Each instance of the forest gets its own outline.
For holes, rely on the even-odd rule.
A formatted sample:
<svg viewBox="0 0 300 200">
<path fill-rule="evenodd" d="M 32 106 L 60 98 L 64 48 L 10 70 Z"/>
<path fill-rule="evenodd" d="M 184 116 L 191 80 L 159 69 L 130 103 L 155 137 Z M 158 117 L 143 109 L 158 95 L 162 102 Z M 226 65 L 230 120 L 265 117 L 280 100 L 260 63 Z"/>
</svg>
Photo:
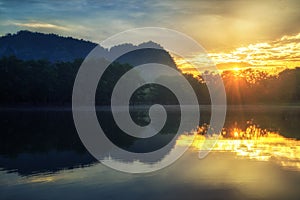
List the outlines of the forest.
<svg viewBox="0 0 300 200">
<path fill-rule="evenodd" d="M 70 62 L 51 62 L 44 60 L 30 60 L 24 61 L 13 56 L 0 58 L 0 104 L 13 106 L 18 105 L 71 105 L 71 101 L 73 85 L 77 72 L 82 62 L 81 58 Z M 296 104 L 300 103 L 300 67 L 293 69 L 287 69 L 274 76 L 265 72 L 253 69 L 240 70 L 239 72 L 233 71 L 225 71 L 221 74 L 225 87 L 228 104 Z M 110 105 L 110 99 L 112 90 L 115 84 L 124 73 L 133 67 L 128 64 L 122 64 L 115 62 L 109 66 L 98 85 L 96 96 L 96 105 Z M 173 98 L 172 93 L 165 88 L 158 85 L 153 85 L 149 84 L 143 86 L 134 93 L 131 99 L 131 104 L 150 104 L 154 103 L 171 104 L 178 104 L 177 100 Z M 190 83 L 198 97 L 199 104 L 210 104 L 209 93 L 205 82 L 202 75 L 195 77 L 190 74 L 183 74 Z M 209 76 L 213 79 L 216 74 L 206 71 L 204 75 Z"/>
</svg>

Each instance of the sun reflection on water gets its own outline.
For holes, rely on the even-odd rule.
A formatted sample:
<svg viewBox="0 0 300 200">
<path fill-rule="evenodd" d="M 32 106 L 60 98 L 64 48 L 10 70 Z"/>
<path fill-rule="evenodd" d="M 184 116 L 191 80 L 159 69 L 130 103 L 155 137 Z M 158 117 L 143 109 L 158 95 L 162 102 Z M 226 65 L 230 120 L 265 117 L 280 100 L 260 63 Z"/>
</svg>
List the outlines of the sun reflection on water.
<svg viewBox="0 0 300 200">
<path fill-rule="evenodd" d="M 209 150 L 205 144 L 211 140 L 217 140 L 211 152 L 232 152 L 239 158 L 252 159 L 260 161 L 268 161 L 273 162 L 287 169 L 300 171 L 300 141 L 292 138 L 287 138 L 281 135 L 277 132 L 259 128 L 259 126 L 251 123 L 250 122 L 244 130 L 236 127 L 229 129 L 223 129 L 221 134 L 208 137 L 206 133 L 208 125 L 201 126 L 194 132 L 195 136 L 194 140 L 190 148 L 195 151 Z M 189 141 L 193 139 L 193 135 L 182 135 L 177 139 L 176 145 L 181 146 L 187 145 Z"/>
</svg>

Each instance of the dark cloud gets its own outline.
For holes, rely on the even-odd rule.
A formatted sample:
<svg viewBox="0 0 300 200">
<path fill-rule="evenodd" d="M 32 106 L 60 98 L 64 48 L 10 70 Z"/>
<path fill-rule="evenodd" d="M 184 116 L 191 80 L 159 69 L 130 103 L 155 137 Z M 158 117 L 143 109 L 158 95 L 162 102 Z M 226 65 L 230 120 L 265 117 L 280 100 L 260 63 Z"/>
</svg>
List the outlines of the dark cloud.
<svg viewBox="0 0 300 200">
<path fill-rule="evenodd" d="M 12 0 L 0 0 L 0 34 L 4 34 L 8 32 L 15 32 L 21 28 L 15 24 L 28 23 L 37 23 L 54 24 L 58 27 L 65 27 L 71 31 L 55 29 L 46 29 L 49 31 L 96 41 L 101 40 L 126 29 L 147 26 L 156 26 L 170 28 L 183 32 L 193 37 L 209 50 L 230 48 L 259 41 L 279 39 L 282 35 L 291 35 L 300 32 L 300 1 L 296 0 L 273 0 L 265 1 L 245 0 L 241 1 L 231 0 L 159 0 L 148 1 L 128 0 L 118 0 L 114 1 L 106 0 L 99 1 L 93 0 L 81 0 L 68 1 L 54 0 L 50 1 L 38 0 L 27 0 L 22 1 Z M 33 29 L 31 26 L 27 29 Z"/>
</svg>

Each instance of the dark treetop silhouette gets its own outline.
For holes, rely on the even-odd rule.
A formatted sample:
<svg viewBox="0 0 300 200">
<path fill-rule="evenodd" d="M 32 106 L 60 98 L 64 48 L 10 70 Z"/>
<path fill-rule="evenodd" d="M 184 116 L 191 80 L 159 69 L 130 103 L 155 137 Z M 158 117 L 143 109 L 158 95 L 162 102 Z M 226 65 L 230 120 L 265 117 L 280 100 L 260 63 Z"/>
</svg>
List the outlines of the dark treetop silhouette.
<svg viewBox="0 0 300 200">
<path fill-rule="evenodd" d="M 0 38 L 0 82 L 0 104 L 5 105 L 70 105 L 73 85 L 76 74 L 84 58 L 97 45 L 94 43 L 76 39 L 69 37 L 67 38 L 52 34 L 35 33 L 27 31 L 20 31 L 16 34 L 8 34 Z M 300 68 L 283 70 L 278 76 L 272 75 L 253 69 L 247 69 L 240 72 L 243 76 L 236 76 L 232 71 L 224 71 L 222 75 L 227 95 L 227 99 L 229 104 L 294 103 L 300 103 Z M 112 63 L 110 67 L 105 72 L 98 86 L 96 97 L 96 101 L 97 105 L 109 105 L 112 90 L 115 84 L 122 75 L 135 66 L 151 62 L 164 64 L 174 68 L 178 69 L 170 54 L 158 44 L 150 42 L 139 44 L 146 49 L 137 50 L 137 46 L 130 44 L 125 44 L 113 47 L 109 50 L 104 48 L 100 49 L 103 57 L 107 56 L 111 53 L 130 49 L 132 51 L 120 57 Z M 154 103 L 171 104 L 177 104 L 177 101 L 166 91 L 167 89 L 155 84 L 149 84 L 142 87 L 135 92 L 131 99 L 131 104 L 150 104 Z M 194 88 L 200 104 L 210 104 L 209 95 L 206 85 L 201 76 L 195 77 L 190 74 L 183 74 Z M 209 76 L 213 79 L 214 74 L 210 72 L 204 72 Z M 171 78 L 170 81 L 176 81 Z"/>
</svg>

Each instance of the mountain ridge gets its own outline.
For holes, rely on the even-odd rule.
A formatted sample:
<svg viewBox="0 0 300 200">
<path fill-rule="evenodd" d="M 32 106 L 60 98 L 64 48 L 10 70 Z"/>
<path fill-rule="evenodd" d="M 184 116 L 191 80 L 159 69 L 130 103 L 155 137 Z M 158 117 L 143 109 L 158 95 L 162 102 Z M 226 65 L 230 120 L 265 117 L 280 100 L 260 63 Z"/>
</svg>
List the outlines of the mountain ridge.
<svg viewBox="0 0 300 200">
<path fill-rule="evenodd" d="M 14 34 L 8 34 L 4 36 L 0 37 L 0 57 L 7 56 L 15 56 L 20 59 L 25 60 L 47 60 L 51 62 L 64 61 L 71 61 L 78 58 L 84 58 L 97 44 L 87 41 L 76 39 L 69 37 L 65 37 L 53 34 L 47 34 L 35 32 L 31 32 L 26 30 L 22 30 Z"/>
<path fill-rule="evenodd" d="M 0 58 L 6 56 L 6 57 L 13 56 L 22 60 L 46 60 L 52 62 L 70 62 L 76 59 L 84 59 L 98 44 L 88 41 L 71 37 L 60 36 L 52 33 L 49 34 L 37 32 L 33 32 L 26 30 L 21 30 L 14 34 L 9 33 L 0 37 Z M 105 48 L 99 45 L 97 50 L 99 54 L 99 57 L 110 58 L 113 54 L 121 55 L 125 52 L 134 51 L 138 49 L 149 48 L 160 49 L 164 51 L 163 57 L 167 59 L 165 63 L 171 63 L 174 67 L 174 63 L 168 52 L 160 45 L 152 41 L 148 41 L 138 45 L 134 45 L 129 43 L 122 44 L 109 48 Z M 123 63 L 127 63 L 135 65 L 142 62 L 135 60 L 141 60 L 140 56 L 135 56 L 134 59 L 131 53 L 131 56 L 123 57 L 117 61 Z M 149 51 L 147 55 L 149 57 Z"/>
</svg>

